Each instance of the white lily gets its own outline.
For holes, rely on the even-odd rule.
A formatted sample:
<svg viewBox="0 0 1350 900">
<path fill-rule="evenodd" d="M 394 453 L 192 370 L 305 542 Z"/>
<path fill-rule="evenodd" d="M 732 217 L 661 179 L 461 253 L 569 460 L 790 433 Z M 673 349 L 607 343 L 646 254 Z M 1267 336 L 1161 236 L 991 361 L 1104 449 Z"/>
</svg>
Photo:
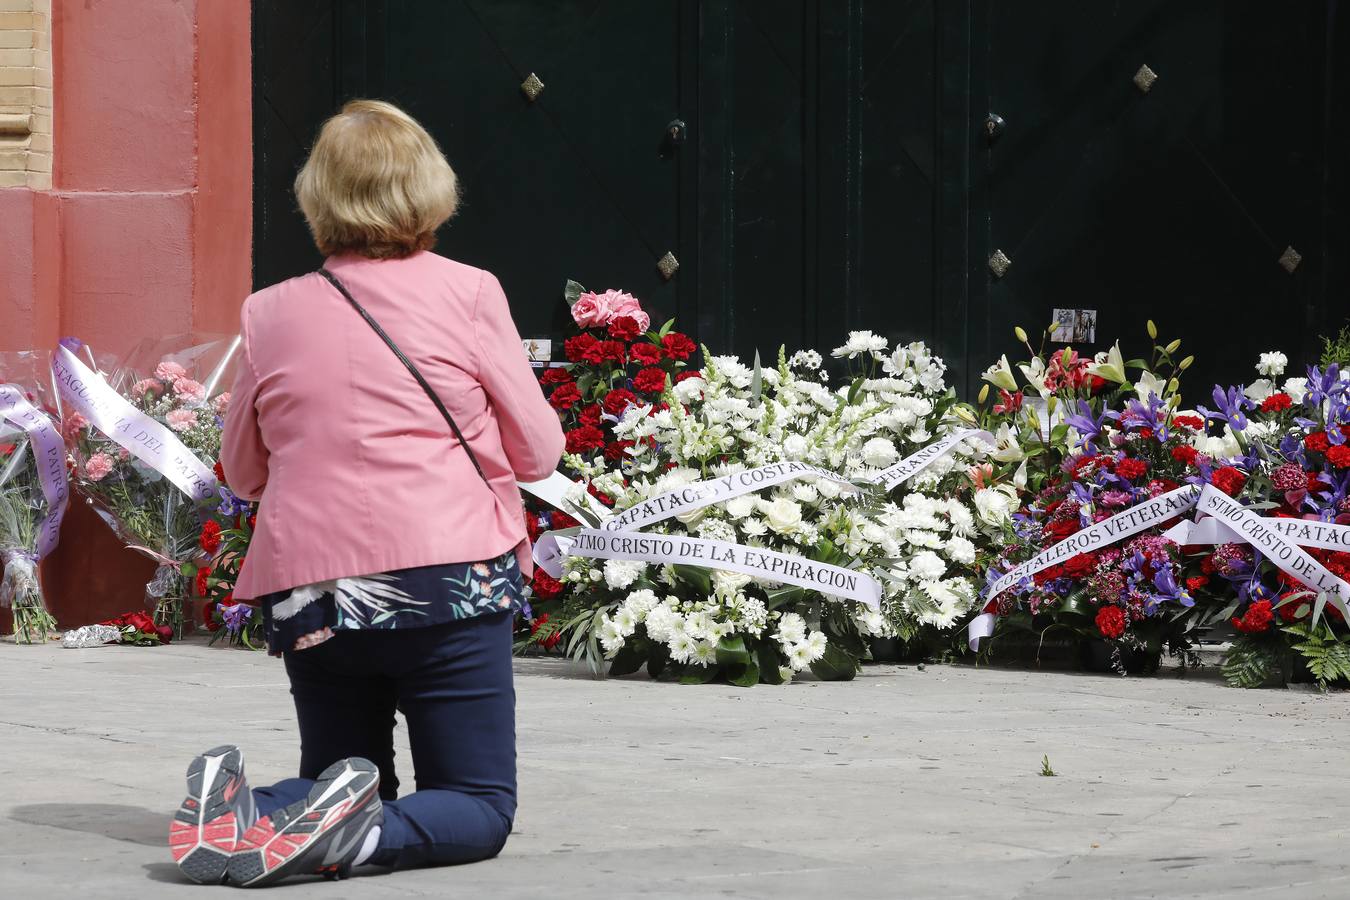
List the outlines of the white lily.
<svg viewBox="0 0 1350 900">
<path fill-rule="evenodd" d="M 1126 383 L 1123 357 L 1117 341 L 1109 351 L 1097 354 L 1093 363 L 1086 368 L 1089 373 L 1118 384 Z"/>
<path fill-rule="evenodd" d="M 1168 383 L 1166 379 L 1161 378 L 1149 371 L 1143 371 L 1134 386 L 1140 401 L 1147 404 L 1151 396 L 1163 397 Z"/>
<path fill-rule="evenodd" d="M 1010 391 L 1014 391 L 1018 388 L 1006 354 L 1003 354 L 999 361 L 987 369 L 982 375 L 983 379 L 1000 388 Z"/>
</svg>

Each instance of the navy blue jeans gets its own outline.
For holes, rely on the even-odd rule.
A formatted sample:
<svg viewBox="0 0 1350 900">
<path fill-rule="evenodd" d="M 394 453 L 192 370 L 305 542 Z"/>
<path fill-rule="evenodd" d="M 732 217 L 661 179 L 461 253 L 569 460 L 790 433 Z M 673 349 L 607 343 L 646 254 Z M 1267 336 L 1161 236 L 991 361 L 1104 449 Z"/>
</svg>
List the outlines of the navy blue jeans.
<svg viewBox="0 0 1350 900">
<path fill-rule="evenodd" d="M 254 791 L 260 816 L 303 798 L 324 768 L 343 758 L 360 755 L 379 766 L 386 819 L 373 863 L 398 868 L 472 862 L 497 856 L 509 836 L 516 808 L 516 771 L 511 612 L 503 612 L 420 629 L 343 631 L 316 647 L 283 654 L 298 715 L 301 744 L 300 777 Z M 416 790 L 399 800 L 393 742 L 396 709 L 402 711 L 408 725 Z"/>
</svg>

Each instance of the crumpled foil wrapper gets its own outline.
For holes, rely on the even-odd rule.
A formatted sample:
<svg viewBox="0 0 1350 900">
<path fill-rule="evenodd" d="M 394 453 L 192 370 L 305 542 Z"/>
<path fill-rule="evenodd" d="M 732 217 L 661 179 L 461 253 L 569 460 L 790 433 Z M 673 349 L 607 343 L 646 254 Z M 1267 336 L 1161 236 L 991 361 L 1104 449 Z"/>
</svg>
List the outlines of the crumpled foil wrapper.
<svg viewBox="0 0 1350 900">
<path fill-rule="evenodd" d="M 109 625 L 88 625 L 66 632 L 61 639 L 62 646 L 66 648 L 84 648 L 102 646 L 106 644 L 119 642 L 120 638 L 120 631 L 117 627 Z"/>
</svg>

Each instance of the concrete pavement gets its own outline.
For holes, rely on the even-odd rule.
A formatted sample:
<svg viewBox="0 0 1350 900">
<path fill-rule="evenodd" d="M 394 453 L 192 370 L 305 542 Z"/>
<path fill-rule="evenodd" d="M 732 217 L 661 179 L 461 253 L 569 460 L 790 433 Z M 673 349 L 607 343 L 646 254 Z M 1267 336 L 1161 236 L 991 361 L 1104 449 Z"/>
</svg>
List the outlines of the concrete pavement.
<svg viewBox="0 0 1350 900">
<path fill-rule="evenodd" d="M 501 858 L 484 864 L 284 887 L 285 897 L 718 898 L 1314 898 L 1350 896 L 1350 780 L 1344 775 L 1350 747 L 1350 694 L 1232 690 L 1212 678 L 1123 679 L 1109 676 L 950 667 L 871 666 L 851 685 L 804 682 L 780 688 L 689 687 L 634 679 L 595 682 L 552 660 L 518 662 L 521 801 L 515 832 Z M 281 664 L 264 656 L 191 642 L 168 647 L 71 650 L 0 645 L 0 898 L 159 898 L 214 892 L 182 881 L 163 846 L 169 813 L 181 799 L 183 769 L 194 752 L 229 740 L 244 746 L 254 784 L 291 775 L 299 756 Z M 1058 777 L 1038 775 L 1045 755 Z"/>
</svg>

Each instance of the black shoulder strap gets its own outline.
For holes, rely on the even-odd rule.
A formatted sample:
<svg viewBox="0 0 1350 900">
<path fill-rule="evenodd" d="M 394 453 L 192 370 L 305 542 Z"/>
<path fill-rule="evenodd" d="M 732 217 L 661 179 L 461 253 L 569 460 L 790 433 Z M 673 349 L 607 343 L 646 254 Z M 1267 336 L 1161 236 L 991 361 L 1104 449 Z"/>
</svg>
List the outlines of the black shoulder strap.
<svg viewBox="0 0 1350 900">
<path fill-rule="evenodd" d="M 317 271 L 333 285 L 395 354 L 425 392 L 450 427 L 455 437 L 464 449 L 477 472 L 486 484 L 488 479 L 474 453 L 464 437 L 450 413 L 434 390 L 413 363 L 402 351 L 364 307 L 354 298 L 342 282 L 326 268 L 321 268 Z"/>
</svg>

